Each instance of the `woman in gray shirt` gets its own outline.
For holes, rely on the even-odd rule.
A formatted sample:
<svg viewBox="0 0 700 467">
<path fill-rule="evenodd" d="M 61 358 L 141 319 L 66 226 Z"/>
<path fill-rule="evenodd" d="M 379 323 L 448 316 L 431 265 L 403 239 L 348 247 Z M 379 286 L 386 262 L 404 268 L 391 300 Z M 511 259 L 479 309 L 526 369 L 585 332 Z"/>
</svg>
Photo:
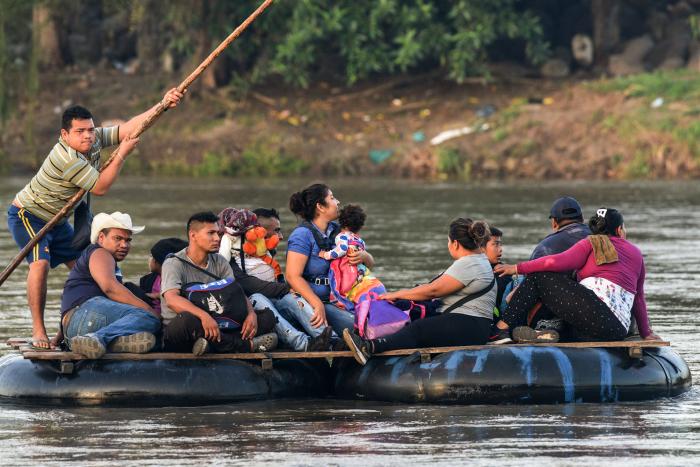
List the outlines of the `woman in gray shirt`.
<svg viewBox="0 0 700 467">
<path fill-rule="evenodd" d="M 481 345 L 487 342 L 492 323 L 492 315 L 495 304 L 497 290 L 491 265 L 482 250 L 491 235 L 486 222 L 460 218 L 450 224 L 448 236 L 448 250 L 454 262 L 443 274 L 429 283 L 380 296 L 379 299 L 392 300 L 402 299 L 417 300 L 442 299 L 443 305 L 438 316 L 412 322 L 395 334 L 372 340 L 365 340 L 346 328 L 343 334 L 344 340 L 353 352 L 356 360 L 361 364 L 365 364 L 368 358 L 373 354 L 395 349 L 473 345 Z"/>
</svg>

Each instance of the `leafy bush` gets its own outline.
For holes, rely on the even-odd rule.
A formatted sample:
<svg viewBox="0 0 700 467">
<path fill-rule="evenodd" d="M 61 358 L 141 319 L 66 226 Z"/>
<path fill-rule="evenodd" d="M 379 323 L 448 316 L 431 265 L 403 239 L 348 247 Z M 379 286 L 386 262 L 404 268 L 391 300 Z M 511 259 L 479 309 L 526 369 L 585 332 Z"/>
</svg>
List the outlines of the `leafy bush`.
<svg viewBox="0 0 700 467">
<path fill-rule="evenodd" d="M 460 81 L 468 76 L 483 73 L 489 45 L 502 38 L 524 40 L 527 56 L 535 63 L 545 58 L 548 52 L 539 20 L 534 14 L 520 8 L 521 2 L 514 0 L 459 0 L 451 2 L 436 2 L 428 0 L 296 0 L 289 19 L 271 58 L 270 70 L 281 74 L 288 82 L 302 86 L 308 85 L 313 73 L 325 64 L 337 62 L 344 71 L 346 80 L 350 84 L 376 73 L 386 74 L 443 66 L 447 69 L 451 78 Z"/>
</svg>

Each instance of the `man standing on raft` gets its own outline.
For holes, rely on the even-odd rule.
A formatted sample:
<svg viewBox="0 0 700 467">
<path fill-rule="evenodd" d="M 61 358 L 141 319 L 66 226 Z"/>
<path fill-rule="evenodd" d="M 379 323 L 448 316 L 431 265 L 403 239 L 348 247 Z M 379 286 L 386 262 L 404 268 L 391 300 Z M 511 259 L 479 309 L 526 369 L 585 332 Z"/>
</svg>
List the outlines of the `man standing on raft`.
<svg viewBox="0 0 700 467">
<path fill-rule="evenodd" d="M 52 219 L 79 190 L 83 189 L 97 196 L 105 195 L 118 175 L 128 153 L 139 141 L 130 137 L 158 106 L 156 106 L 121 125 L 107 128 L 95 127 L 92 114 L 85 108 L 77 105 L 67 108 L 63 115 L 59 139 L 34 177 L 15 197 L 8 209 L 8 226 L 17 245 L 22 249 L 48 221 Z M 80 253 L 71 247 L 74 232 L 72 226 L 64 219 L 49 231 L 32 250 L 26 259 L 29 264 L 29 271 L 27 279 L 27 297 L 32 319 L 32 345 L 41 349 L 47 349 L 56 345 L 55 340 L 49 343 L 44 322 L 44 310 L 46 301 L 48 270 L 62 264 L 72 268 Z M 101 148 L 120 144 L 124 145 L 111 163 L 103 172 L 99 172 Z M 174 87 L 166 93 L 163 100 L 171 108 L 175 107 L 184 95 Z"/>
</svg>

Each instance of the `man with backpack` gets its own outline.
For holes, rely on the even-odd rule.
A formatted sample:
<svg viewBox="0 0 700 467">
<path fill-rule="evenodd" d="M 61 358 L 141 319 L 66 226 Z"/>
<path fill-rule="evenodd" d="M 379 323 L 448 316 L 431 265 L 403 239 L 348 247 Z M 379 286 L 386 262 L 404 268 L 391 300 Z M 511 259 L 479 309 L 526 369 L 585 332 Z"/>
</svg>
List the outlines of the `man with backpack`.
<svg viewBox="0 0 700 467">
<path fill-rule="evenodd" d="M 233 272 L 228 262 L 218 252 L 220 239 L 219 234 L 218 217 L 211 212 L 201 212 L 191 216 L 187 223 L 188 246 L 165 260 L 162 266 L 161 293 L 162 297 L 161 312 L 164 325 L 163 332 L 163 346 L 165 351 L 191 352 L 195 355 L 202 355 L 211 349 L 219 353 L 267 351 L 274 349 L 277 344 L 277 335 L 271 332 L 274 327 L 274 315 L 268 310 L 255 311 L 234 277 Z"/>
</svg>

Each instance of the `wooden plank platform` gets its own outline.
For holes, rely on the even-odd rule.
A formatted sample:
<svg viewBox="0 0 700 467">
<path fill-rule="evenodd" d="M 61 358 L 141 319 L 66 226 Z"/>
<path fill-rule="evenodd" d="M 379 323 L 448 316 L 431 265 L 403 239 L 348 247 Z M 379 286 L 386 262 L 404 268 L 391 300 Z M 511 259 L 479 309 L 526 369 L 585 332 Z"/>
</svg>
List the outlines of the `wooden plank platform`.
<svg viewBox="0 0 700 467">
<path fill-rule="evenodd" d="M 107 353 L 101 358 L 105 360 L 227 360 L 231 359 L 242 360 L 299 359 L 342 358 L 352 358 L 352 353 L 347 351 L 302 352 L 285 351 L 263 353 L 242 353 L 220 354 L 213 353 L 195 356 L 190 353 L 174 353 L 156 352 L 144 354 L 118 353 Z M 569 348 L 626 348 L 631 349 L 652 348 L 669 346 L 671 342 L 665 341 L 625 340 L 627 341 L 597 342 L 573 342 L 551 343 L 517 344 L 504 344 L 510 347 L 523 347 L 527 346 Z M 24 358 L 34 360 L 47 360 L 68 361 L 87 360 L 83 355 L 71 352 L 55 351 L 37 351 L 28 346 L 29 339 L 13 338 L 7 341 L 8 345 L 19 350 Z M 384 352 L 375 356 L 394 356 L 411 355 L 417 353 L 425 355 L 438 354 L 461 350 L 480 350 L 493 348 L 496 346 L 484 345 L 444 347 L 413 349 L 403 349 Z"/>
</svg>

